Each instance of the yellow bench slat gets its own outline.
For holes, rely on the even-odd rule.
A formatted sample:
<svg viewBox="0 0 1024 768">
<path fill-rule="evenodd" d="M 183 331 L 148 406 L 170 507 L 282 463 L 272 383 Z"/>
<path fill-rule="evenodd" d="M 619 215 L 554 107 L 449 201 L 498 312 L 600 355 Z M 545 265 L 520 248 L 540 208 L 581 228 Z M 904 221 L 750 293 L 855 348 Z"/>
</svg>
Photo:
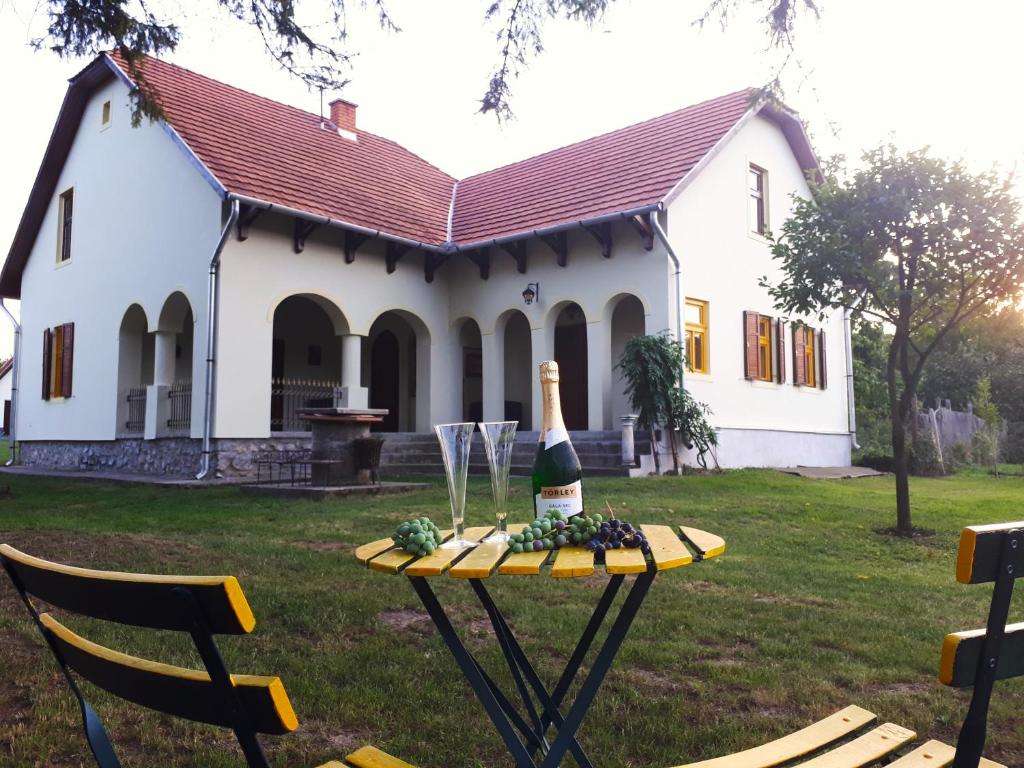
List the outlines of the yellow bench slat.
<svg viewBox="0 0 1024 768">
<path fill-rule="evenodd" d="M 394 541 L 390 538 L 378 540 L 358 547 L 355 551 L 355 556 L 359 562 L 365 564 L 372 559 L 395 546 Z"/>
<path fill-rule="evenodd" d="M 372 746 L 365 746 L 345 758 L 347 763 L 356 768 L 415 768 L 412 765 L 390 755 Z"/>
<path fill-rule="evenodd" d="M 543 564 L 547 561 L 550 551 L 544 550 L 537 552 L 513 553 L 506 558 L 498 568 L 498 573 L 504 575 L 538 575 Z"/>
<path fill-rule="evenodd" d="M 582 547 L 564 547 L 558 550 L 553 564 L 551 568 L 551 576 L 557 578 L 565 578 L 589 576 L 594 573 L 594 553 Z"/>
<path fill-rule="evenodd" d="M 405 576 L 434 576 L 439 575 L 449 568 L 454 561 L 472 551 L 471 547 L 460 549 L 436 549 L 433 554 L 423 557 L 405 569 Z M 487 536 L 494 530 L 493 526 L 481 526 L 464 529 L 464 538 L 475 544 Z"/>
<path fill-rule="evenodd" d="M 698 529 L 685 526 L 679 526 L 679 530 L 688 541 L 697 549 L 701 552 L 703 559 L 709 559 L 724 553 L 725 549 L 725 540 L 720 536 Z"/>
<path fill-rule="evenodd" d="M 510 553 L 510 549 L 506 543 L 494 542 L 492 543 L 481 543 L 448 571 L 451 578 L 476 579 L 488 578 L 504 557 Z"/>
<path fill-rule="evenodd" d="M 885 723 L 827 753 L 818 756 L 804 763 L 799 764 L 799 768 L 862 768 L 875 763 L 916 738 L 915 732 L 892 723 Z"/>
<path fill-rule="evenodd" d="M 658 571 L 689 565 L 693 561 L 692 555 L 671 527 L 663 525 L 642 525 L 641 529 L 647 538 L 651 548 L 651 553 Z"/>
<path fill-rule="evenodd" d="M 955 754 L 955 748 L 937 740 L 931 740 L 894 762 L 889 764 L 886 768 L 944 768 L 952 764 Z M 1007 768 L 1002 765 L 986 759 L 982 758 L 979 764 L 979 768 Z"/>
<path fill-rule="evenodd" d="M 772 768 L 816 751 L 862 728 L 875 720 L 874 714 L 858 706 L 852 705 L 808 726 L 769 743 L 767 743 L 744 751 L 678 767 L 676 768 Z"/>
<path fill-rule="evenodd" d="M 396 548 L 387 551 L 375 558 L 369 561 L 369 568 L 377 571 L 394 574 L 399 572 L 411 562 L 417 558 L 403 549 Z M 448 530 L 441 531 L 442 540 L 446 541 L 453 535 L 453 531 Z"/>
<path fill-rule="evenodd" d="M 336 761 L 331 761 L 316 767 L 319 768 L 347 768 L 342 762 Z"/>
<path fill-rule="evenodd" d="M 625 574 L 646 572 L 648 566 L 646 558 L 640 548 L 622 548 L 605 551 L 605 564 L 608 574 Z"/>
</svg>

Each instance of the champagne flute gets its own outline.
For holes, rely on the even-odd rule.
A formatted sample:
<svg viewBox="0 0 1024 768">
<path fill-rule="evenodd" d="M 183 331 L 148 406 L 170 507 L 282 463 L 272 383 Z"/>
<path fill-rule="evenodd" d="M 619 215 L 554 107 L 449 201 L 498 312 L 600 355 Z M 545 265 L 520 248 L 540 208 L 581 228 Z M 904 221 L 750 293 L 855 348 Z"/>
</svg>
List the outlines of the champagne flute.
<svg viewBox="0 0 1024 768">
<path fill-rule="evenodd" d="M 503 422 L 482 422 L 478 425 L 484 441 L 490 472 L 496 519 L 496 531 L 483 540 L 487 543 L 496 542 L 504 544 L 510 539 L 507 530 L 507 501 L 510 467 L 518 421 L 507 421 Z"/>
<path fill-rule="evenodd" d="M 440 445 L 449 492 L 454 533 L 453 538 L 439 546 L 444 549 L 461 549 L 472 545 L 464 537 L 464 516 L 468 468 L 471 444 L 475 423 L 464 423 L 442 424 L 433 426 Z"/>
</svg>

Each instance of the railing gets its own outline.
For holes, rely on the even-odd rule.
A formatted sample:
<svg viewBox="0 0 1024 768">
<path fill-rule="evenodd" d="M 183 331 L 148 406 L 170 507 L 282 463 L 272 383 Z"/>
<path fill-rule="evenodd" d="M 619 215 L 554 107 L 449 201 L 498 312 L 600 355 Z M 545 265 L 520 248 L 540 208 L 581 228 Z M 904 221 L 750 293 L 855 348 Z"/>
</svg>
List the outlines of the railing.
<svg viewBox="0 0 1024 768">
<path fill-rule="evenodd" d="M 143 433 L 145 426 L 146 400 L 146 387 L 139 387 L 137 388 L 130 388 L 127 392 L 127 418 L 125 424 L 125 431 L 128 433 Z"/>
<path fill-rule="evenodd" d="M 185 431 L 190 430 L 191 424 L 192 398 L 192 381 L 183 381 L 172 384 L 168 390 L 169 406 L 169 416 L 167 424 L 169 430 L 178 431 Z"/>
<path fill-rule="evenodd" d="M 311 431 L 311 425 L 298 417 L 298 410 L 314 407 L 331 407 L 335 405 L 340 382 L 328 380 L 314 380 L 279 378 L 272 379 L 270 424 L 272 432 Z"/>
</svg>

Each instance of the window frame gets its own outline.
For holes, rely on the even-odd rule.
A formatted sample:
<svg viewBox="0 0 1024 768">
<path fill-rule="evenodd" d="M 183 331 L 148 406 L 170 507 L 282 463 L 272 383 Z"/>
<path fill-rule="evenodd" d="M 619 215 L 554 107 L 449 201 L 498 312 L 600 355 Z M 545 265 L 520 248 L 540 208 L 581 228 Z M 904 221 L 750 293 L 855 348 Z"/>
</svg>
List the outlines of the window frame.
<svg viewBox="0 0 1024 768">
<path fill-rule="evenodd" d="M 70 263 L 72 259 L 73 224 L 74 216 L 75 190 L 73 186 L 62 191 L 58 198 L 58 208 L 56 261 L 59 267 Z"/>
<path fill-rule="evenodd" d="M 768 173 L 766 169 L 754 163 L 748 163 L 746 179 L 748 208 L 747 225 L 748 232 L 759 237 L 766 237 L 769 231 L 768 200 Z M 752 176 L 758 178 L 756 187 L 750 183 Z M 753 228 L 751 225 L 752 214 L 756 224 Z"/>
<path fill-rule="evenodd" d="M 51 329 L 51 334 L 50 389 L 50 400 L 56 400 L 63 399 L 63 365 L 65 352 L 64 347 L 64 325 L 58 325 Z"/>
<path fill-rule="evenodd" d="M 109 128 L 112 122 L 112 99 L 106 99 L 101 106 L 101 130 Z"/>
<path fill-rule="evenodd" d="M 691 373 L 703 375 L 709 375 L 710 371 L 709 350 L 709 301 L 686 297 L 684 303 L 684 313 L 687 308 L 692 307 L 696 308 L 700 314 L 700 322 L 695 323 L 685 318 L 685 345 L 687 370 Z M 701 350 L 702 366 L 698 368 L 693 366 L 695 339 L 695 334 L 700 334 L 702 339 Z"/>
<path fill-rule="evenodd" d="M 774 366 L 773 362 L 774 348 L 772 341 L 773 327 L 773 317 L 758 314 L 758 380 L 770 383 L 774 382 Z"/>
</svg>

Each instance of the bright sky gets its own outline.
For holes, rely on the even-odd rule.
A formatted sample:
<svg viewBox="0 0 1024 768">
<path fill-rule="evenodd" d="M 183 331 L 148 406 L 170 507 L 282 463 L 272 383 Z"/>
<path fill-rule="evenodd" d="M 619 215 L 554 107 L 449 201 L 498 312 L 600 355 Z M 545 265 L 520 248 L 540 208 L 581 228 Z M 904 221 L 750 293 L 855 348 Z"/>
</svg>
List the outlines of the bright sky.
<svg viewBox="0 0 1024 768">
<path fill-rule="evenodd" d="M 351 13 L 349 34 L 357 55 L 344 96 L 359 104 L 359 126 L 400 142 L 459 178 L 743 87 L 766 83 L 783 56 L 766 50 L 764 30 L 752 11 L 736 16 L 725 33 L 714 23 L 701 31 L 690 24 L 705 8 L 707 0 L 616 0 L 604 20 L 592 28 L 562 20 L 546 25 L 544 51 L 514 84 L 515 121 L 504 125 L 475 111 L 497 57 L 496 24 L 484 24 L 483 13 L 490 0 L 455 3 L 389 0 L 388 6 L 403 32 L 381 33 L 370 14 Z M 865 148 L 890 140 L 907 149 L 930 145 L 936 154 L 965 158 L 975 168 L 1024 166 L 1024 109 L 1015 84 L 1021 71 L 1020 30 L 1024 28 L 1024 3 L 989 0 L 820 0 L 822 19 L 803 18 L 798 29 L 798 63 L 791 59 L 782 78 L 788 103 L 803 115 L 820 156 L 841 152 L 854 159 Z M 0 0 L 0 102 L 7 117 L 0 132 L 0 255 L 9 247 L 70 77 L 85 64 L 31 51 L 26 42 L 46 23 L 36 0 Z M 185 38 L 172 60 L 199 73 L 316 112 L 320 97 L 275 68 L 252 31 L 212 10 L 209 15 L 190 17 L 184 24 Z M 6 318 L 0 317 L 0 356 L 10 353 L 11 336 Z M 304 8 L 327 0 L 303 0 Z"/>
</svg>

